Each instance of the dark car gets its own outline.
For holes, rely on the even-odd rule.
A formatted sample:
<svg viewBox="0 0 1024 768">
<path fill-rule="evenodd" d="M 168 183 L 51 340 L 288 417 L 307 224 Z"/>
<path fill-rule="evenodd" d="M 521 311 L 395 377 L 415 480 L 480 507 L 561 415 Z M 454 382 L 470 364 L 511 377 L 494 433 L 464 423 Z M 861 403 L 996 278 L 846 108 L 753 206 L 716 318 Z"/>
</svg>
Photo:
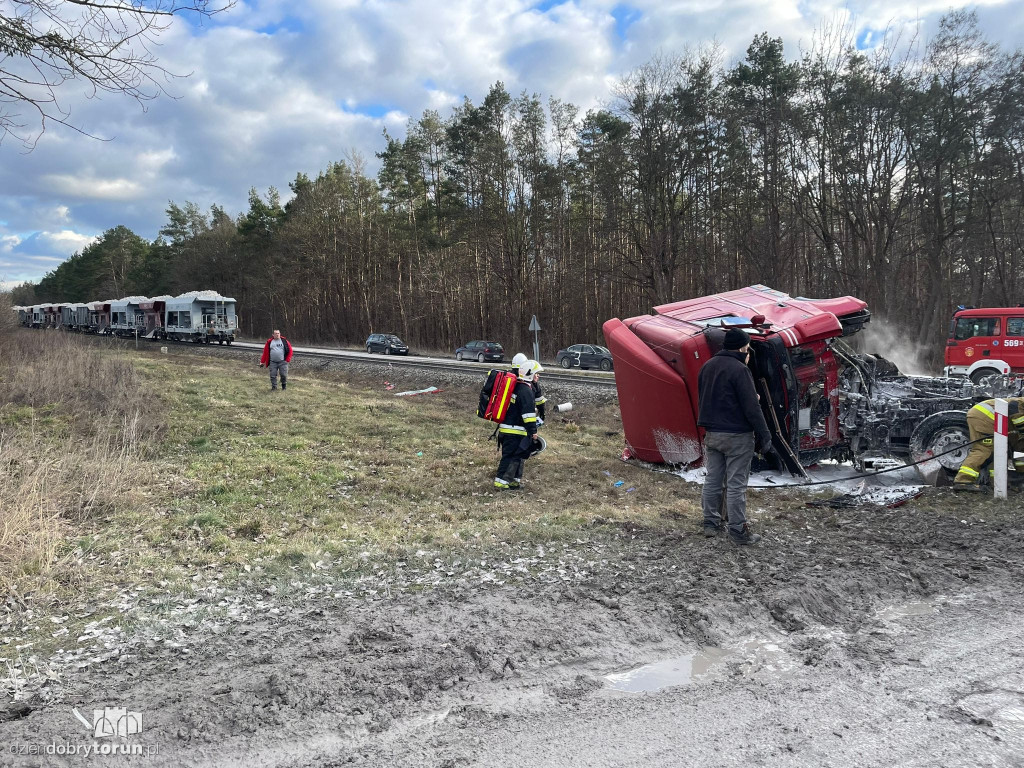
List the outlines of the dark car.
<svg viewBox="0 0 1024 768">
<path fill-rule="evenodd" d="M 490 341 L 474 340 L 461 347 L 456 350 L 455 355 L 457 360 L 461 361 L 465 359 L 474 360 L 481 362 L 502 362 L 504 358 L 504 351 L 502 345 L 496 342 Z"/>
<path fill-rule="evenodd" d="M 611 371 L 613 367 L 612 355 L 608 349 L 602 346 L 583 344 L 577 344 L 557 352 L 557 362 L 562 368 L 569 369 L 575 367 L 584 369 L 591 368 L 599 368 L 604 371 Z"/>
<path fill-rule="evenodd" d="M 409 350 L 407 345 L 397 336 L 393 334 L 372 334 L 367 338 L 366 345 L 365 344 L 367 353 L 379 352 L 387 355 L 394 354 L 407 355 Z"/>
</svg>

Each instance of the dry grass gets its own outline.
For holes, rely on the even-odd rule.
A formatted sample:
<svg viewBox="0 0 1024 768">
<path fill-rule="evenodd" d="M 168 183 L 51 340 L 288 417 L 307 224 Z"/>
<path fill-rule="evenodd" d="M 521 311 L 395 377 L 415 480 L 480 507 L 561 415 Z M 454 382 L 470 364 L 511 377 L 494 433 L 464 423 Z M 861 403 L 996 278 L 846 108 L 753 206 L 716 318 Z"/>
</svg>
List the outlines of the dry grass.
<svg viewBox="0 0 1024 768">
<path fill-rule="evenodd" d="M 93 517 L 125 501 L 136 485 L 150 441 L 142 439 L 160 431 L 152 398 L 147 396 L 132 363 L 122 355 L 84 345 L 55 332 L 15 329 L 7 303 L 0 301 L 0 510 L 0 588 L 14 596 L 38 589 L 48 590 L 65 575 L 66 568 L 76 557 L 75 547 L 68 545 Z"/>
<path fill-rule="evenodd" d="M 413 398 L 397 398 L 384 385 L 383 376 L 400 383 L 394 370 L 377 377 L 294 368 L 288 392 L 270 393 L 266 373 L 252 363 L 182 353 L 160 354 L 156 346 L 125 350 L 53 332 L 0 333 L 0 500 L 12 506 L 0 530 L 0 586 L 15 585 L 23 597 L 30 588 L 63 604 L 110 590 L 139 589 L 155 596 L 186 593 L 213 572 L 226 580 L 291 583 L 297 574 L 325 568 L 353 579 L 423 555 L 457 558 L 586 539 L 628 521 L 670 529 L 697 512 L 692 499 L 678 497 L 678 482 L 616 460 L 623 446 L 616 408 L 579 406 L 568 418 L 554 415 L 544 428 L 550 451 L 528 464 L 526 490 L 496 495 L 492 483 L 498 458 L 488 424 L 475 417 L 476 386 Z M 84 385 L 68 388 L 35 382 L 55 375 Z M 395 389 L 414 389 L 434 383 L 412 374 Z M 153 426 L 154 400 L 167 427 Z"/>
</svg>

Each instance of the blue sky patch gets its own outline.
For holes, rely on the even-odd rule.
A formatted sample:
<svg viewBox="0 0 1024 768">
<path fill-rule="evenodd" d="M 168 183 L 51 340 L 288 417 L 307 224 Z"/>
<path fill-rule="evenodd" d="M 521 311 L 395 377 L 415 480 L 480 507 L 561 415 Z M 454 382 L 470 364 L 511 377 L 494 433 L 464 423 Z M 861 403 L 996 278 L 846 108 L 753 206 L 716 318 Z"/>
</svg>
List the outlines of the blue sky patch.
<svg viewBox="0 0 1024 768">
<path fill-rule="evenodd" d="M 300 18 L 293 16 L 286 16 L 275 23 L 269 24 L 255 30 L 260 33 L 272 36 L 282 32 L 286 32 L 296 34 L 303 34 L 306 30 L 305 24 Z"/>
<path fill-rule="evenodd" d="M 881 40 L 884 34 L 884 31 L 866 28 L 858 33 L 855 43 L 857 50 L 865 50 L 875 47 Z"/>
<path fill-rule="evenodd" d="M 619 39 L 625 41 L 629 28 L 642 17 L 642 13 L 638 10 L 628 5 L 617 5 L 612 9 L 611 14 L 615 21 L 615 30 Z"/>
<path fill-rule="evenodd" d="M 381 118 L 385 116 L 390 112 L 398 110 L 398 107 L 392 104 L 384 103 L 369 103 L 365 104 L 360 104 L 347 108 L 343 107 L 349 112 L 365 115 L 375 118 Z"/>
<path fill-rule="evenodd" d="M 541 0 L 532 7 L 541 12 L 545 13 L 558 6 L 564 4 L 567 0 Z"/>
</svg>

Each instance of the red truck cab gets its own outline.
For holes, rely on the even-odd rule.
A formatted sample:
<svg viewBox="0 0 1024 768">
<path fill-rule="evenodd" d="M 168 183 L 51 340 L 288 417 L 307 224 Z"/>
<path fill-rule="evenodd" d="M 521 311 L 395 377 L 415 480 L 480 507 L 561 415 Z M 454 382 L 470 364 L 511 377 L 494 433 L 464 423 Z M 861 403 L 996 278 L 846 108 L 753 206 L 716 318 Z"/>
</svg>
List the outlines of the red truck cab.
<svg viewBox="0 0 1024 768">
<path fill-rule="evenodd" d="M 865 301 L 850 296 L 820 300 L 796 298 L 759 284 L 744 289 L 657 306 L 652 315 L 606 321 L 602 330 L 614 358 L 620 410 L 630 455 L 654 463 L 693 464 L 702 461 L 702 431 L 696 426 L 698 370 L 721 348 L 728 327 L 741 327 L 751 334 L 752 358 L 751 366 L 763 411 L 777 438 L 786 442 L 795 453 L 811 462 L 818 455 L 830 454 L 842 443 L 838 378 L 840 363 L 830 347 L 833 339 L 859 331 L 870 318 Z"/>
<path fill-rule="evenodd" d="M 749 366 L 778 458 L 766 458 L 758 468 L 799 470 L 825 459 L 862 462 L 878 457 L 918 460 L 934 455 L 947 475 L 955 474 L 970 448 L 966 411 L 980 400 L 1017 393 L 1018 384 L 1011 380 L 975 382 L 963 377 L 905 376 L 885 357 L 857 349 L 855 336 L 871 318 L 865 302 L 852 296 L 824 299 L 793 297 L 760 284 L 741 289 L 657 306 L 650 315 L 606 321 L 602 330 L 612 354 L 627 455 L 650 463 L 696 466 L 703 461 L 703 430 L 697 427 L 698 397 L 697 385 L 700 368 L 722 347 L 729 327 L 741 327 L 751 335 Z M 1006 332 L 1024 333 L 1024 309 L 1015 309 L 999 319 L 999 344 L 988 343 L 985 349 L 1020 350 L 1019 340 Z M 995 354 L 972 353 L 991 363 Z"/>
<path fill-rule="evenodd" d="M 950 376 L 967 376 L 976 384 L 989 375 L 1024 375 L 1024 307 L 1000 308 L 960 308 L 954 313 L 945 350 L 945 375 Z"/>
</svg>

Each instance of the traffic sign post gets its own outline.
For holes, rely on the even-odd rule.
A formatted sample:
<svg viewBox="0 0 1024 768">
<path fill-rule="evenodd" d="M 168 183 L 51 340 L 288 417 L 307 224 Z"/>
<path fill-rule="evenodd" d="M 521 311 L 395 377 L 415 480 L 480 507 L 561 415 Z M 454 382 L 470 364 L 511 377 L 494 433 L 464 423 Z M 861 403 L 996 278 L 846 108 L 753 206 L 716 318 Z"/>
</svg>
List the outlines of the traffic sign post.
<svg viewBox="0 0 1024 768">
<path fill-rule="evenodd" d="M 534 333 L 533 352 L 533 359 L 539 361 L 539 340 L 538 333 L 541 329 L 541 328 L 535 314 L 533 316 L 528 330 Z"/>
</svg>

